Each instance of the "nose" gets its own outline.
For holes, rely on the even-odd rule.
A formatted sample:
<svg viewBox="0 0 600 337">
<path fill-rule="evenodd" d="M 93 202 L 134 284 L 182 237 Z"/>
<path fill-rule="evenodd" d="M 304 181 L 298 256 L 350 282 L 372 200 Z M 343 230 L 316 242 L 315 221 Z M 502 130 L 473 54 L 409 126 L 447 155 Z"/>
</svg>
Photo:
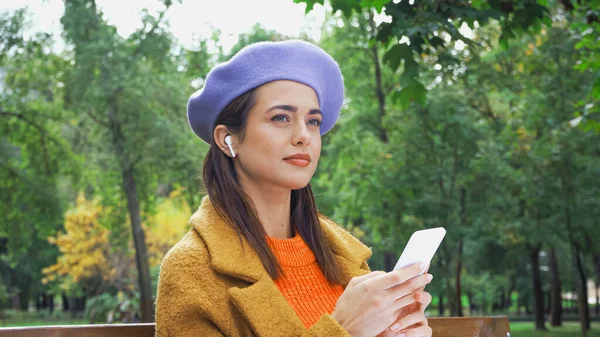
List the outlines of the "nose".
<svg viewBox="0 0 600 337">
<path fill-rule="evenodd" d="M 308 126 L 303 121 L 299 121 L 294 128 L 292 139 L 292 144 L 295 146 L 306 146 L 310 145 L 311 141 L 311 134 L 308 129 Z"/>
</svg>

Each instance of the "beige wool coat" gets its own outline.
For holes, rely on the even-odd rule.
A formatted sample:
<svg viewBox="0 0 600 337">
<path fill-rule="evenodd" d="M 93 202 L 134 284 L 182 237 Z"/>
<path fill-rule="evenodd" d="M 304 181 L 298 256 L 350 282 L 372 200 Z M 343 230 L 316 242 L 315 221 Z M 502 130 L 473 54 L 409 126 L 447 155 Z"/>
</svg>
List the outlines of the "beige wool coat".
<svg viewBox="0 0 600 337">
<path fill-rule="evenodd" d="M 217 213 L 209 199 L 205 197 L 197 212 L 191 218 L 190 223 L 193 227 L 167 254 L 161 264 L 156 301 L 156 337 L 226 336 L 350 336 L 329 314 L 323 314 L 319 321 L 307 329 L 283 296 L 263 266 L 255 252 L 244 238 L 245 254 L 234 229 L 227 225 Z M 337 224 L 324 218 L 319 221 L 326 240 L 331 247 L 344 275 L 344 288 L 352 277 L 363 275 L 371 271 L 366 263 L 372 254 L 371 250 Z"/>
</svg>

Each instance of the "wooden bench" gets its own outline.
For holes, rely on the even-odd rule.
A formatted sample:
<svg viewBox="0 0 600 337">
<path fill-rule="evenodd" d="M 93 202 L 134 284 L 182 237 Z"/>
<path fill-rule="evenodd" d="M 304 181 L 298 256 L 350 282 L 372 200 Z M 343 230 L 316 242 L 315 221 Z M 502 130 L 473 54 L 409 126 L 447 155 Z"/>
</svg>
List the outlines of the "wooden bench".
<svg viewBox="0 0 600 337">
<path fill-rule="evenodd" d="M 154 337 L 155 329 L 155 323 L 143 323 L 141 324 L 126 324 L 92 325 L 47 326 L 29 327 L 0 328 L 0 337 L 36 337 L 40 336 L 47 337 Z M 492 317 L 459 317 L 437 318 L 429 318 L 429 323 L 433 330 L 433 337 L 510 337 L 510 330 L 508 318 L 505 316 L 494 316 Z"/>
</svg>

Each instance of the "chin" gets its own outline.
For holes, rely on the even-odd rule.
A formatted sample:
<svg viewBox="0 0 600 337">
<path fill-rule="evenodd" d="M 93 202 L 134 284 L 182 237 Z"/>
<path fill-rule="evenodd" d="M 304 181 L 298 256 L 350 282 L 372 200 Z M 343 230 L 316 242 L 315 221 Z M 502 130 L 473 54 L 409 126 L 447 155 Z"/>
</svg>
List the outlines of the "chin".
<svg viewBox="0 0 600 337">
<path fill-rule="evenodd" d="M 309 184 L 310 180 L 311 177 L 286 177 L 285 180 L 281 181 L 281 185 L 285 186 L 286 189 L 295 190 L 301 189 L 305 187 Z"/>
</svg>

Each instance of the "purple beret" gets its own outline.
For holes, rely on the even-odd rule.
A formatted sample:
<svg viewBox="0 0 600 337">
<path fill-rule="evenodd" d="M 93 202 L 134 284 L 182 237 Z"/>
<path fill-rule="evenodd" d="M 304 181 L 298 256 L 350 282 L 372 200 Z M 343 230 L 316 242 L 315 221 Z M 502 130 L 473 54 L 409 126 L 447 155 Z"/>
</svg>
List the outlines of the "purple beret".
<svg viewBox="0 0 600 337">
<path fill-rule="evenodd" d="M 344 91 L 343 78 L 338 64 L 324 50 L 310 43 L 298 40 L 291 40 L 278 42 L 260 42 L 246 46 L 227 62 L 217 65 L 209 72 L 203 88 L 192 94 L 188 102 L 187 111 L 188 121 L 192 129 L 201 139 L 210 144 L 212 140 L 215 121 L 223 109 L 236 98 L 246 92 L 263 84 L 277 80 L 292 80 L 309 86 L 316 92 L 323 115 L 320 131 L 321 136 L 331 129 L 337 121 L 344 98 Z"/>
</svg>

